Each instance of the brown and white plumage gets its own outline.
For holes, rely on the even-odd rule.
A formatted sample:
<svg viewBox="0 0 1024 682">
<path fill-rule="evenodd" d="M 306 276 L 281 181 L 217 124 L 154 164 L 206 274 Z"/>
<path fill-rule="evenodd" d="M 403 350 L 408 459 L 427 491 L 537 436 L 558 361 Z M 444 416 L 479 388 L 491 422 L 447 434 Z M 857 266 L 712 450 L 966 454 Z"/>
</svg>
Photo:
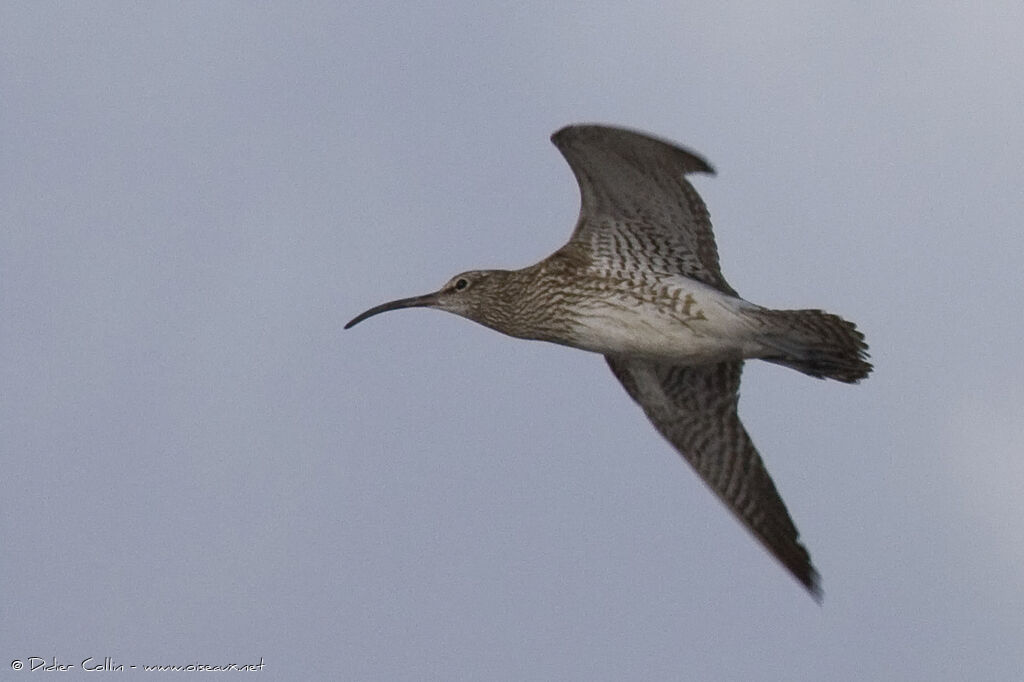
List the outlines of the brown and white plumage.
<svg viewBox="0 0 1024 682">
<path fill-rule="evenodd" d="M 515 337 L 549 341 L 603 354 L 614 374 L 656 427 L 723 502 L 816 599 L 821 595 L 818 575 L 783 502 L 737 414 L 738 391 L 744 359 L 756 358 L 790 367 L 812 376 L 854 383 L 870 373 L 863 337 L 850 322 L 818 310 L 773 311 L 742 300 L 722 276 L 708 211 L 685 174 L 714 171 L 703 159 L 674 145 L 637 132 L 594 124 L 565 127 L 551 137 L 575 174 L 581 193 L 580 217 L 568 243 L 540 263 L 518 270 L 477 270 L 456 275 L 438 292 L 378 305 L 353 319 L 346 328 L 383 311 L 418 306 L 447 310 Z"/>
<path fill-rule="evenodd" d="M 597 126 L 570 126 L 555 133 L 551 139 L 565 157 L 576 176 L 581 192 L 581 213 L 568 247 L 587 250 L 600 268 L 630 270 L 639 267 L 696 279 L 730 296 L 738 295 L 722 275 L 709 214 L 700 196 L 684 176 L 693 172 L 714 173 L 710 165 L 699 156 L 660 140 L 626 130 Z M 821 594 L 819 578 L 784 503 L 737 413 L 742 360 L 690 366 L 627 356 L 606 355 L 608 365 L 634 401 L 638 403 L 657 430 L 673 445 L 721 500 L 785 567 L 818 599 Z"/>
<path fill-rule="evenodd" d="M 766 548 L 820 601 L 821 593 L 819 578 L 786 507 L 737 413 L 738 391 L 743 362 L 730 362 L 693 366 L 683 366 L 640 360 L 607 357 L 608 364 L 627 392 L 642 408 L 654 426 L 688 462 L 719 498 Z"/>
<path fill-rule="evenodd" d="M 736 295 L 722 275 L 708 211 L 700 196 L 684 176 L 696 172 L 714 174 L 713 168 L 701 157 L 655 138 L 624 129 L 593 125 L 578 125 L 564 128 L 552 135 L 552 141 L 568 162 L 577 180 L 581 194 L 581 212 L 569 245 L 589 252 L 593 261 L 607 268 L 634 271 L 638 268 L 682 275 L 705 283 L 731 295 Z"/>
</svg>

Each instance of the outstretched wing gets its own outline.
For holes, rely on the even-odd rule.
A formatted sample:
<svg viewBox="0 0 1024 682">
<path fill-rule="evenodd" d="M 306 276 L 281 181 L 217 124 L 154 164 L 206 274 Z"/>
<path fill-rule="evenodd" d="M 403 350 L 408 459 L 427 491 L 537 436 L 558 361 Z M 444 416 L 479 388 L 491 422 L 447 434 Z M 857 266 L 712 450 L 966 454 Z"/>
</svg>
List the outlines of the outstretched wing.
<svg viewBox="0 0 1024 682">
<path fill-rule="evenodd" d="M 818 574 L 812 565 L 808 552 L 798 540 L 798 532 L 758 453 L 737 415 L 738 391 L 743 362 L 733 362 L 696 366 L 676 366 L 643 360 L 606 356 L 609 366 L 632 398 L 639 404 L 658 431 L 675 447 L 726 505 L 781 563 L 820 601 L 821 593 Z"/>
<path fill-rule="evenodd" d="M 570 241 L 564 248 L 585 254 L 597 266 L 603 269 L 628 271 L 637 269 L 693 278 L 731 295 L 736 293 L 722 276 L 708 212 L 700 196 L 683 175 L 694 172 L 714 173 L 712 167 L 697 155 L 664 141 L 625 129 L 594 125 L 579 125 L 562 128 L 550 138 L 570 165 L 580 187 L 581 209 L 578 223 Z"/>
</svg>

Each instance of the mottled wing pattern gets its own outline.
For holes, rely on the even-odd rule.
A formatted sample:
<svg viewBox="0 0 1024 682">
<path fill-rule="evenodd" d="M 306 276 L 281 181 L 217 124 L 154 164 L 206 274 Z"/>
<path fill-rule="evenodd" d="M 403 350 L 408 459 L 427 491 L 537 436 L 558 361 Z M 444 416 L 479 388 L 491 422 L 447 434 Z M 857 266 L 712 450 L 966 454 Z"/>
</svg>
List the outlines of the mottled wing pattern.
<svg viewBox="0 0 1024 682">
<path fill-rule="evenodd" d="M 821 595 L 818 572 L 812 566 L 808 552 L 798 540 L 798 532 L 758 453 L 737 415 L 738 392 L 743 362 L 734 362 L 697 366 L 677 366 L 636 359 L 610 357 L 606 358 L 613 372 L 633 399 L 639 404 L 655 427 L 684 457 L 712 490 L 782 564 L 820 601 Z"/>
<path fill-rule="evenodd" d="M 611 272 L 648 271 L 669 275 L 680 274 L 713 286 L 730 295 L 736 295 L 721 273 L 708 211 L 700 196 L 683 175 L 694 172 L 714 173 L 712 167 L 699 156 L 664 141 L 625 129 L 594 125 L 580 125 L 563 128 L 550 138 L 570 165 L 580 187 L 581 209 L 578 223 L 570 241 L 564 248 L 584 251 L 594 264 Z"/>
</svg>

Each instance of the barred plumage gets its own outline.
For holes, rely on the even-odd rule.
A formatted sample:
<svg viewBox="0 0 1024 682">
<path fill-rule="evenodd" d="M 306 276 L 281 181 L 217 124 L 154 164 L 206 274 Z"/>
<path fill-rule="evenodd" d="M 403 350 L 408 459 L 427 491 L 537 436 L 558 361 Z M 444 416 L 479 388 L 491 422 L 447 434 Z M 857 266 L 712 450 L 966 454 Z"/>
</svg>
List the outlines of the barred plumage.
<svg viewBox="0 0 1024 682">
<path fill-rule="evenodd" d="M 871 372 L 863 336 L 850 321 L 818 310 L 773 311 L 742 300 L 722 275 L 707 208 L 685 175 L 694 172 L 714 173 L 710 165 L 697 155 L 656 138 L 620 128 L 586 125 L 565 127 L 551 137 L 579 181 L 582 208 L 570 241 L 542 262 L 519 270 L 469 271 L 456 276 L 437 292 L 375 306 L 347 323 L 346 329 L 379 312 L 418 305 L 450 311 L 512 336 L 547 341 L 601 353 L 620 382 L 653 424 L 733 513 L 817 600 L 821 597 L 820 581 L 791 517 L 737 413 L 738 391 L 744 359 L 760 359 L 791 367 L 812 376 L 855 383 Z"/>
</svg>

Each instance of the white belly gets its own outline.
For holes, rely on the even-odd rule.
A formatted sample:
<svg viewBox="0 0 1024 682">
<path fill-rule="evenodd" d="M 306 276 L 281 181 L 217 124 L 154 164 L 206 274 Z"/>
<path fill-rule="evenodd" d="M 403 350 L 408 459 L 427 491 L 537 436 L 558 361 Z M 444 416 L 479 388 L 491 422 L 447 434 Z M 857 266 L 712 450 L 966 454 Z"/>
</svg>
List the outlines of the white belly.
<svg viewBox="0 0 1024 682">
<path fill-rule="evenodd" d="M 742 311 L 756 306 L 690 280 L 680 278 L 678 287 L 670 288 L 670 296 L 637 294 L 630 292 L 611 292 L 609 296 L 586 301 L 575 308 L 574 346 L 603 354 L 641 356 L 657 360 L 693 364 L 734 360 L 756 356 L 763 346 L 757 342 L 755 327 Z"/>
</svg>

